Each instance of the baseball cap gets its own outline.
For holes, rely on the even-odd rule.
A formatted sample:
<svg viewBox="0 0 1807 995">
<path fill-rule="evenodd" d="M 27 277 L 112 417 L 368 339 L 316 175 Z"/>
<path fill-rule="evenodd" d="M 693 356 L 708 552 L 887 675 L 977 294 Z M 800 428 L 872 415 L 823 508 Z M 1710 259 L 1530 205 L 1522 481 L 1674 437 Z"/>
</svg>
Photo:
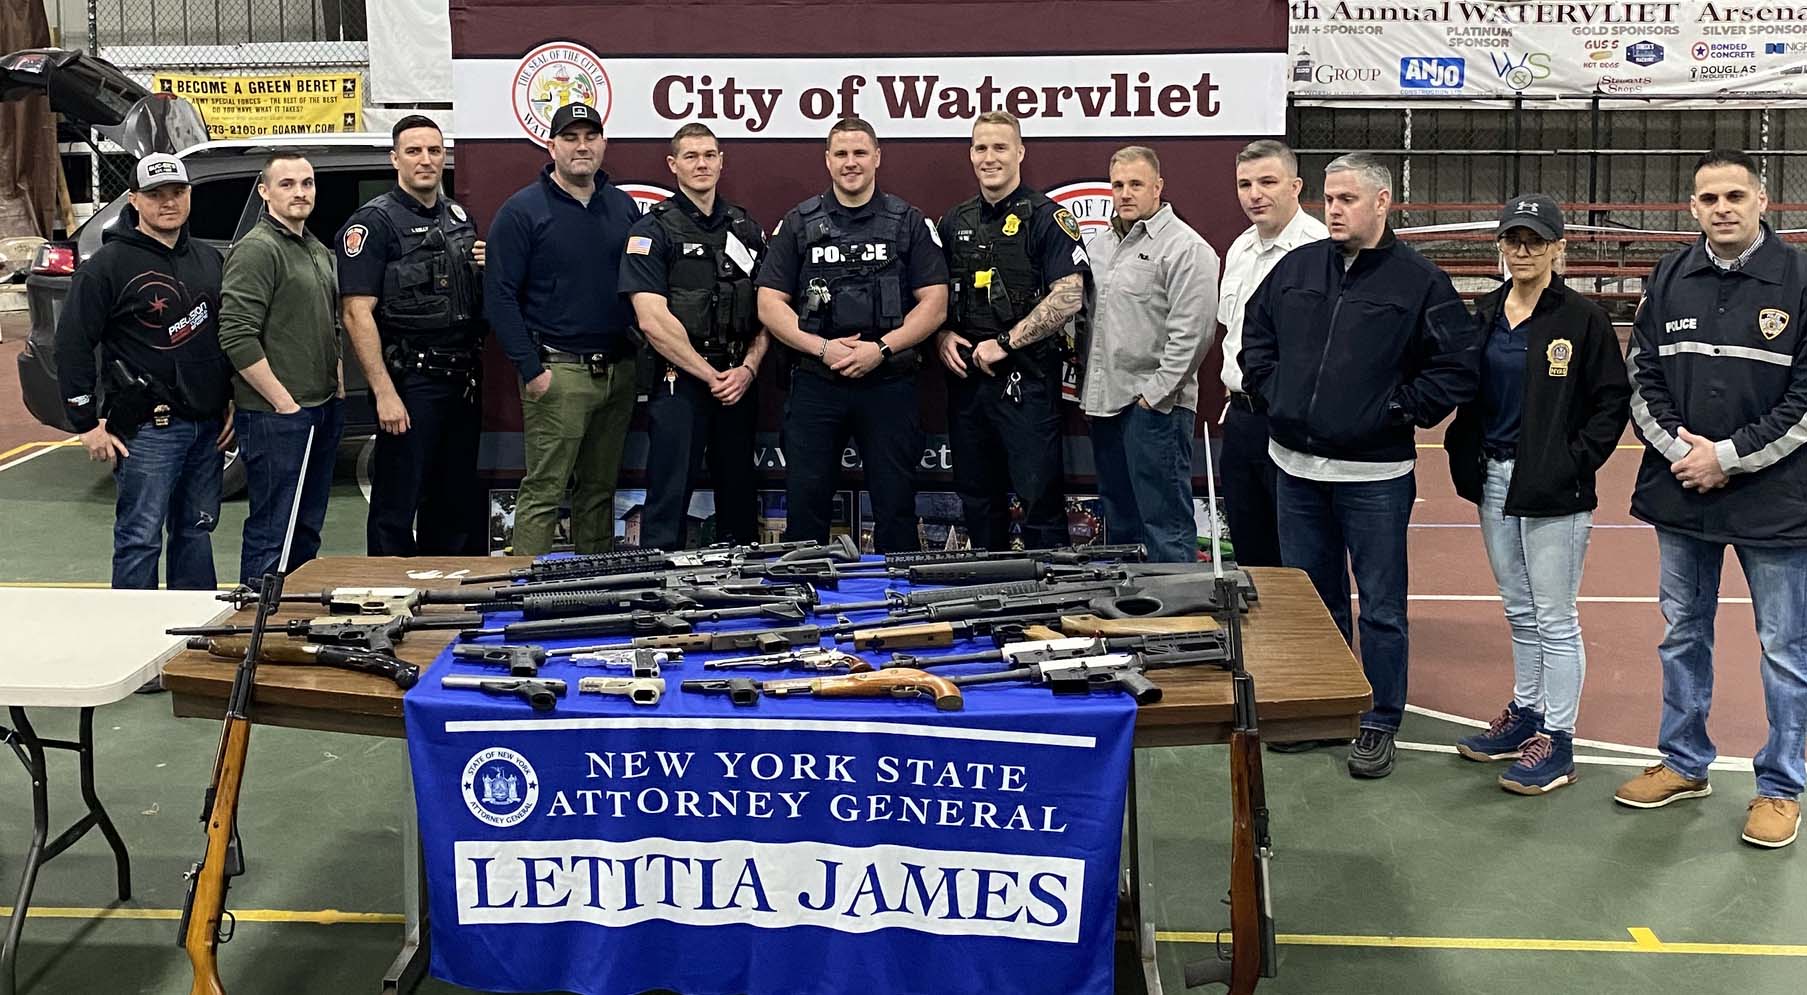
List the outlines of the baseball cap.
<svg viewBox="0 0 1807 995">
<path fill-rule="evenodd" d="M 1512 228 L 1523 227 L 1549 241 L 1554 241 L 1563 237 L 1564 223 L 1562 212 L 1557 201 L 1547 194 L 1533 193 L 1512 198 L 1504 204 L 1495 235 L 1503 235 Z"/>
<path fill-rule="evenodd" d="M 595 108 L 582 102 L 573 102 L 560 107 L 552 117 L 549 134 L 554 138 L 576 124 L 585 123 L 592 125 L 600 132 L 602 128 L 602 118 Z"/>
<path fill-rule="evenodd" d="M 131 190 L 140 192 L 172 184 L 188 185 L 190 180 L 183 162 L 173 155 L 158 153 L 140 159 L 134 169 L 130 186 Z"/>
</svg>

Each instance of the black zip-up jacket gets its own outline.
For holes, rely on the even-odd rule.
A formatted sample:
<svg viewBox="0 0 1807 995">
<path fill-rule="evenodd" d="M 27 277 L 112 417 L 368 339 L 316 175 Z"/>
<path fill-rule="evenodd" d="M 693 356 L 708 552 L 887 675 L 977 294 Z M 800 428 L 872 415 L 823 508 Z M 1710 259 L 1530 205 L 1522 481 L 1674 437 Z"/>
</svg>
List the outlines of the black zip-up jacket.
<svg viewBox="0 0 1807 995">
<path fill-rule="evenodd" d="M 117 224 L 104 230 L 102 247 L 81 263 L 74 274 L 58 321 L 56 355 L 59 386 L 76 432 L 86 432 L 97 426 L 96 386 L 103 371 L 112 383 L 110 366 L 117 358 L 137 377 L 148 379 L 161 402 L 170 404 L 177 415 L 196 421 L 222 415 L 230 401 L 232 369 L 220 348 L 217 335 L 223 258 L 213 246 L 190 238 L 185 227 L 172 248 L 137 230 L 137 215 L 128 205 Z"/>
<path fill-rule="evenodd" d="M 1632 514 L 1654 525 L 1709 541 L 1764 546 L 1807 546 L 1807 457 L 1800 450 L 1807 437 L 1807 269 L 1807 255 L 1788 245 L 1765 224 L 1762 243 L 1739 271 L 1721 271 L 1707 255 L 1704 239 L 1666 255 L 1655 267 L 1637 317 L 1627 359 L 1633 384 L 1633 427 L 1646 446 L 1632 501 Z M 1679 435 L 1681 427 L 1715 442 L 1720 465 L 1730 478 L 1726 485 L 1703 494 L 1683 488 L 1669 467 L 1691 451 Z"/>
<path fill-rule="evenodd" d="M 1518 517 L 1546 517 L 1576 514 L 1596 508 L 1595 474 L 1612 454 L 1629 418 L 1630 383 L 1610 320 L 1603 309 L 1566 286 L 1559 275 L 1553 275 L 1523 326 L 1527 347 L 1519 439 L 1503 512 Z M 1460 497 L 1480 504 L 1485 480 L 1485 412 L 1479 398 L 1462 406 L 1445 434 L 1444 448 L 1449 453 L 1451 478 Z M 1509 283 L 1479 299 L 1476 326 L 1485 350 L 1486 338 L 1494 333 L 1510 287 Z"/>
<path fill-rule="evenodd" d="M 1246 391 L 1265 403 L 1272 440 L 1295 452 L 1357 462 L 1398 462 L 1415 458 L 1413 426 L 1432 427 L 1478 393 L 1479 341 L 1473 322 L 1447 275 L 1387 229 L 1375 247 L 1361 251 L 1346 269 L 1339 244 L 1327 239 L 1302 246 L 1283 256 L 1256 292 L 1246 314 L 1240 359 Z"/>
</svg>

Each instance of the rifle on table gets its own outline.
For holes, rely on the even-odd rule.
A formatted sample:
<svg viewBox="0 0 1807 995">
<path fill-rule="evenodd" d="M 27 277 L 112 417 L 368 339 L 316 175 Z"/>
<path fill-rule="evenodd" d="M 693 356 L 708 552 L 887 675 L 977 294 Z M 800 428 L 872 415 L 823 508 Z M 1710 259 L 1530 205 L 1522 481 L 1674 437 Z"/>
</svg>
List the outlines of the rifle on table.
<svg viewBox="0 0 1807 995">
<path fill-rule="evenodd" d="M 760 575 L 745 576 L 734 567 L 715 570 L 681 570 L 655 571 L 511 584 L 502 584 L 483 589 L 480 596 L 494 600 L 518 600 L 537 595 L 601 591 L 675 590 L 689 592 L 697 588 L 719 593 L 725 596 L 749 596 L 803 601 L 814 603 L 817 599 L 814 587 L 805 581 L 789 581 L 771 584 L 764 583 Z"/>
<path fill-rule="evenodd" d="M 872 697 L 932 698 L 937 708 L 944 711 L 962 710 L 963 702 L 960 690 L 946 678 L 906 668 L 889 668 L 882 670 L 827 677 L 785 679 L 757 682 L 757 687 L 766 695 L 776 697 L 804 694 L 827 698 Z M 717 681 L 683 681 L 682 690 L 695 692 L 733 691 L 733 679 Z"/>
<path fill-rule="evenodd" d="M 465 629 L 482 623 L 481 615 L 459 613 L 418 616 L 324 616 L 311 619 L 292 619 L 283 624 L 283 632 L 289 637 L 315 643 L 392 654 L 396 644 L 412 631 L 435 629 Z M 228 636 L 249 634 L 254 626 L 221 625 L 171 628 L 166 630 L 167 634 L 190 636 Z"/>
<path fill-rule="evenodd" d="M 695 623 L 761 618 L 783 621 L 801 621 L 806 613 L 792 602 L 780 602 L 739 607 L 667 612 L 642 611 L 517 622 L 491 628 L 468 628 L 462 634 L 462 638 L 471 639 L 499 636 L 511 641 L 564 638 L 631 633 L 656 634 L 678 634 L 690 632 Z"/>
<path fill-rule="evenodd" d="M 1003 662 L 1014 668 L 1060 660 L 1076 659 L 1122 653 L 1138 654 L 1151 658 L 1178 653 L 1214 653 L 1221 659 L 1227 659 L 1226 641 L 1222 631 L 1112 636 L 1057 636 L 1012 642 L 994 649 L 930 657 L 902 653 L 894 654 L 891 665 L 921 669 L 931 667 L 974 662 Z"/>
<path fill-rule="evenodd" d="M 519 580 L 536 582 L 677 569 L 705 569 L 729 567 L 752 561 L 768 560 L 795 561 L 829 560 L 858 561 L 860 553 L 849 536 L 841 536 L 826 544 L 809 541 L 799 541 L 737 546 L 716 546 L 694 551 L 668 552 L 654 548 L 621 550 L 613 552 L 536 560 L 533 564 L 496 574 L 468 576 L 460 581 L 464 584 Z"/>
<path fill-rule="evenodd" d="M 260 645 L 259 658 L 262 663 L 293 665 L 312 665 L 372 674 L 389 679 L 400 689 L 405 690 L 418 684 L 419 668 L 388 654 L 313 643 L 278 642 Z M 207 651 L 212 656 L 228 659 L 242 659 L 249 650 L 250 637 L 208 637 L 197 636 L 188 638 L 188 649 Z"/>
<path fill-rule="evenodd" d="M 820 645 L 824 630 L 812 624 L 784 628 L 719 632 L 690 632 L 638 637 L 625 642 L 546 648 L 547 656 L 567 656 L 629 650 L 674 650 L 699 653 L 754 650 L 760 653 L 775 653 L 791 647 L 814 647 Z"/>
<path fill-rule="evenodd" d="M 887 577 L 902 579 L 913 585 L 967 585 L 1024 581 L 1058 582 L 1069 577 L 1080 579 L 1094 578 L 1107 567 L 1082 564 L 1062 565 L 1024 558 L 990 560 L 952 560 L 911 565 L 843 564 L 826 561 L 812 561 L 770 564 L 762 575 L 773 580 L 801 581 L 836 590 L 842 580 L 863 580 Z"/>
<path fill-rule="evenodd" d="M 324 606 L 331 615 L 415 615 L 420 607 L 431 605 L 470 605 L 493 599 L 473 599 L 468 593 L 455 590 L 432 590 L 407 587 L 339 587 L 316 592 L 282 595 L 281 602 L 285 604 L 314 604 Z M 217 596 L 219 600 L 228 602 L 241 609 L 258 601 L 258 591 L 243 586 Z"/>
<path fill-rule="evenodd" d="M 1050 564 L 1081 566 L 1099 563 L 1143 562 L 1146 558 L 1146 547 L 1141 544 L 1126 544 L 1110 545 L 1097 545 L 999 551 L 979 550 L 912 551 L 884 555 L 884 568 L 904 568 L 934 564 L 991 562 L 1011 560 L 1028 560 Z"/>
<path fill-rule="evenodd" d="M 905 592 L 887 591 L 884 598 L 861 602 L 818 602 L 812 610 L 817 614 L 825 614 L 882 609 L 892 610 L 987 597 L 1026 598 L 1058 592 L 1089 590 L 1102 594 L 1118 587 L 1127 575 L 1119 570 L 1088 569 L 1041 579 L 957 585 Z"/>
<path fill-rule="evenodd" d="M 230 878 L 244 874 L 245 866 L 236 815 L 246 763 L 257 668 L 269 620 L 278 610 L 316 429 L 310 424 L 296 483 L 287 531 L 275 570 L 263 576 L 253 624 L 248 628 L 245 652 L 237 669 L 226 705 L 221 740 L 209 785 L 204 794 L 200 820 L 205 828 L 205 847 L 201 858 L 186 873 L 187 887 L 178 929 L 178 944 L 187 952 L 193 972 L 191 995 L 225 995 L 218 971 L 217 948 L 234 935 L 236 921 L 224 907 Z"/>
<path fill-rule="evenodd" d="M 1055 694 L 1088 694 L 1095 690 L 1120 690 L 1131 695 L 1139 706 L 1161 701 L 1162 689 L 1146 676 L 1147 670 L 1202 664 L 1222 666 L 1226 663 L 1222 645 L 1212 645 L 1203 649 L 1157 653 L 1114 653 L 1078 658 L 1060 658 L 989 673 L 957 675 L 949 680 L 957 686 L 963 687 L 1001 682 L 1026 681 L 1045 686 Z"/>
</svg>

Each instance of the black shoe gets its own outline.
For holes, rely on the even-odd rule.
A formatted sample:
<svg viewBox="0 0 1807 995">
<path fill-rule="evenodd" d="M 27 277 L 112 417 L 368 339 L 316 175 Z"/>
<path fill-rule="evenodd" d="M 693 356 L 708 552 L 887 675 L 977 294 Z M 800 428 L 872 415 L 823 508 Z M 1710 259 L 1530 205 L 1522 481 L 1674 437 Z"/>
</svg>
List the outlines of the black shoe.
<svg viewBox="0 0 1807 995">
<path fill-rule="evenodd" d="M 1328 738 L 1267 744 L 1267 748 L 1272 752 L 1284 754 L 1301 753 L 1321 749 L 1348 746 L 1351 740 L 1345 738 Z"/>
<path fill-rule="evenodd" d="M 1360 778 L 1380 778 L 1388 776 L 1392 772 L 1395 759 L 1395 734 L 1387 730 L 1363 727 L 1348 758 L 1348 768 L 1351 775 Z"/>
</svg>

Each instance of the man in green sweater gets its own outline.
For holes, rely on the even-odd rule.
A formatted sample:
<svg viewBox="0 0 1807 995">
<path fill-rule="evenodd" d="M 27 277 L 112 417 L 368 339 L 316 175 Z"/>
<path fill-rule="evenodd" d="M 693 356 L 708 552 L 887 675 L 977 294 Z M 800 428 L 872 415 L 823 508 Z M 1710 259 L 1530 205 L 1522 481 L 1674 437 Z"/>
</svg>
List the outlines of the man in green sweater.
<svg viewBox="0 0 1807 995">
<path fill-rule="evenodd" d="M 256 584 L 278 565 L 310 426 L 314 431 L 288 565 L 291 570 L 317 555 L 344 415 L 342 357 L 336 322 L 337 291 L 333 253 L 305 227 L 315 202 L 314 170 L 305 157 L 287 151 L 272 155 L 265 163 L 257 189 L 267 211 L 232 250 L 224 265 L 219 343 L 235 369 L 235 427 L 247 473 L 249 512 L 244 528 L 240 562 L 240 583 Z"/>
</svg>

